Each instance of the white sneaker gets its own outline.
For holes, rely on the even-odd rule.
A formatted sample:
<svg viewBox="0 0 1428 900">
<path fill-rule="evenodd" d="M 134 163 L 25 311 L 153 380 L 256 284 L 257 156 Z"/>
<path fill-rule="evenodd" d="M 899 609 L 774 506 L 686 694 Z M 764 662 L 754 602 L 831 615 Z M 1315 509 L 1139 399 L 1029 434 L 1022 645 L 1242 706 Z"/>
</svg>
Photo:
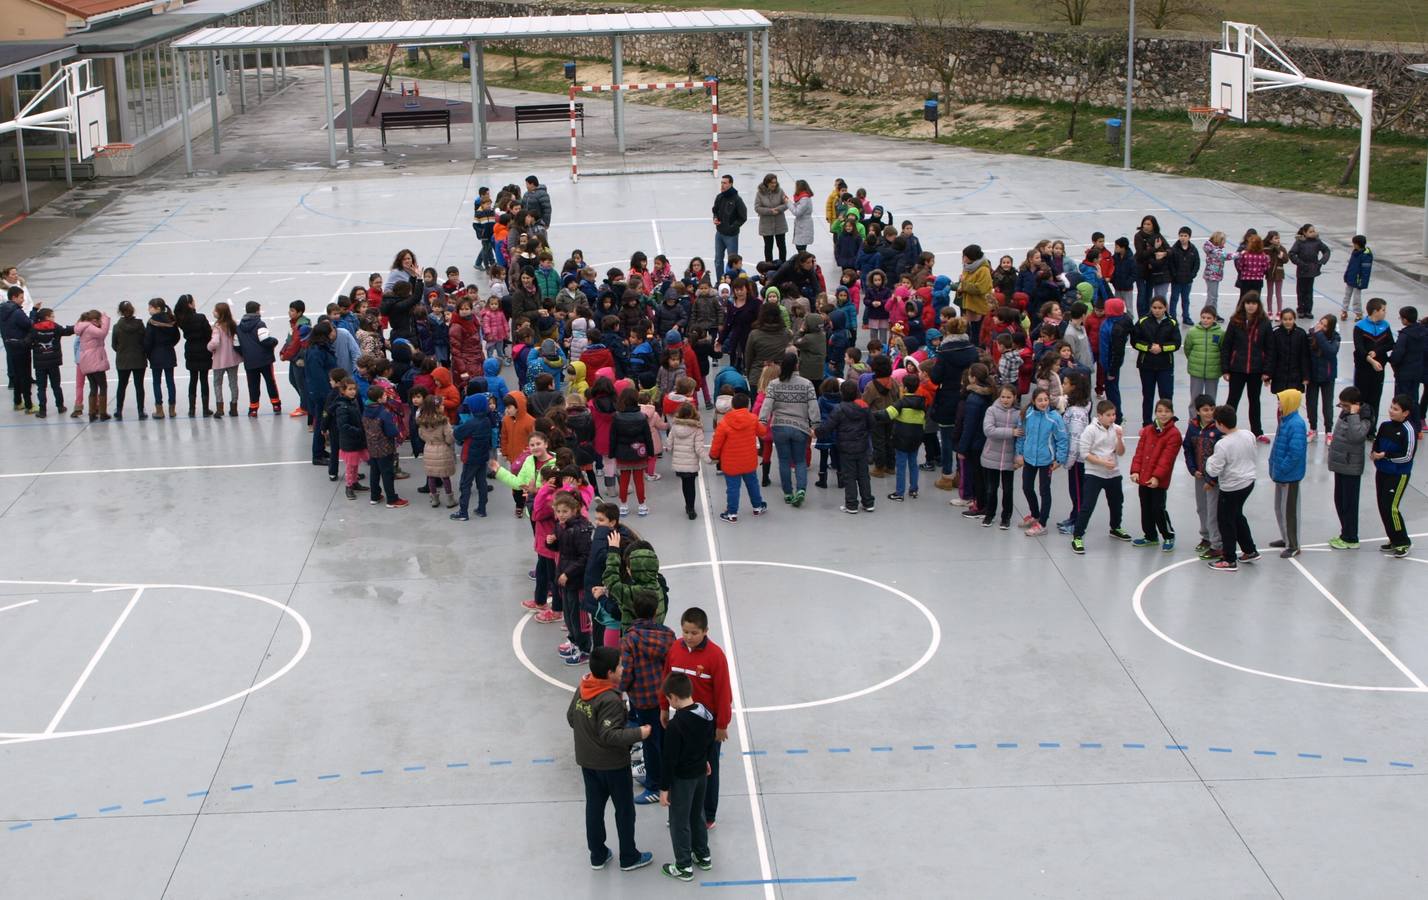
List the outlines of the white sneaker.
<svg viewBox="0 0 1428 900">
<path fill-rule="evenodd" d="M 956 507 L 965 507 L 970 505 L 971 501 L 960 497 L 955 497 L 949 501 L 949 505 Z"/>
<path fill-rule="evenodd" d="M 637 516 L 648 516 L 649 510 L 646 504 L 639 504 L 637 511 Z"/>
</svg>

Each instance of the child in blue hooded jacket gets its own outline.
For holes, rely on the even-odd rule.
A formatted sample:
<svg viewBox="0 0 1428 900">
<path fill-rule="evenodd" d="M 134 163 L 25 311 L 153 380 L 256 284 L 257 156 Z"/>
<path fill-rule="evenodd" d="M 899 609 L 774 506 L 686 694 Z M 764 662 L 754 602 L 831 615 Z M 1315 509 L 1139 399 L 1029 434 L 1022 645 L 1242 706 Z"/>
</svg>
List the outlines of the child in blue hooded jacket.
<svg viewBox="0 0 1428 900">
<path fill-rule="evenodd" d="M 1269 458 L 1270 475 L 1274 485 L 1275 514 L 1281 537 L 1270 543 L 1271 547 L 1282 548 L 1281 558 L 1291 558 L 1299 555 L 1300 483 L 1305 475 L 1308 428 L 1300 411 L 1303 395 L 1298 389 L 1287 389 L 1277 393 L 1279 406 L 1278 423 Z"/>
<path fill-rule="evenodd" d="M 1030 511 L 1021 521 L 1027 536 L 1039 536 L 1045 534 L 1051 511 L 1051 475 L 1056 469 L 1065 467 L 1069 452 L 1069 436 L 1061 414 L 1051 407 L 1049 393 L 1046 388 L 1038 387 L 1032 391 L 1030 403 L 1023 412 L 1022 435 L 1015 440 L 1016 464 L 1022 468 L 1022 489 Z"/>
<path fill-rule="evenodd" d="M 460 480 L 458 511 L 449 515 L 452 520 L 467 521 L 472 485 L 477 487 L 477 507 L 475 512 L 478 517 L 487 517 L 486 506 L 489 490 L 486 469 L 493 444 L 493 436 L 499 429 L 500 420 L 492 394 L 488 392 L 487 378 L 476 376 L 467 383 L 467 395 L 460 408 L 460 421 L 453 432 L 462 465 Z"/>
</svg>

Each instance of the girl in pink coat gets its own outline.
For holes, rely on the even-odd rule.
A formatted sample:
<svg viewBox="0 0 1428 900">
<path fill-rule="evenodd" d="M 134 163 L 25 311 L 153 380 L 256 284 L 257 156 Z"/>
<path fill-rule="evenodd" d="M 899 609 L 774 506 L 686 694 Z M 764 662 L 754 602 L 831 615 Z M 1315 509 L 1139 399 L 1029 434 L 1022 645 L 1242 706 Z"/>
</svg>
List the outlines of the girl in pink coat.
<svg viewBox="0 0 1428 900">
<path fill-rule="evenodd" d="M 213 328 L 207 348 L 213 355 L 212 379 L 215 396 L 215 419 L 224 416 L 223 383 L 226 376 L 230 386 L 230 400 L 227 415 L 237 417 L 237 373 L 241 358 L 236 343 L 237 324 L 232 315 L 230 306 L 225 302 L 217 302 L 214 307 Z"/>
<path fill-rule="evenodd" d="M 81 314 L 75 328 L 75 334 L 81 344 L 77 364 L 80 374 L 88 383 L 89 421 L 107 421 L 110 417 L 107 411 L 107 372 L 110 367 L 106 344 L 110 328 L 110 316 L 97 310 L 91 310 Z M 81 413 L 77 405 L 73 417 Z"/>
</svg>

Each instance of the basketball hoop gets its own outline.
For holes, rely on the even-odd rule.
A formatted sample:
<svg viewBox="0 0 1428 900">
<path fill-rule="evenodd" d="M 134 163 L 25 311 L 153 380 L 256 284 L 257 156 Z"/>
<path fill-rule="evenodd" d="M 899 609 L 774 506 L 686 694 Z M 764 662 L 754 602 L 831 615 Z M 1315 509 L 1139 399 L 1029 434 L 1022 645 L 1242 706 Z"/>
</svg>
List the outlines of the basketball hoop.
<svg viewBox="0 0 1428 900">
<path fill-rule="evenodd" d="M 1213 120 L 1225 120 L 1228 116 L 1228 110 L 1222 108 L 1195 106 L 1187 109 L 1193 131 L 1202 133 L 1208 131 Z"/>
<path fill-rule="evenodd" d="M 110 143 L 95 150 L 95 157 L 109 159 L 113 175 L 132 175 L 131 162 L 135 145 L 127 143 Z"/>
</svg>

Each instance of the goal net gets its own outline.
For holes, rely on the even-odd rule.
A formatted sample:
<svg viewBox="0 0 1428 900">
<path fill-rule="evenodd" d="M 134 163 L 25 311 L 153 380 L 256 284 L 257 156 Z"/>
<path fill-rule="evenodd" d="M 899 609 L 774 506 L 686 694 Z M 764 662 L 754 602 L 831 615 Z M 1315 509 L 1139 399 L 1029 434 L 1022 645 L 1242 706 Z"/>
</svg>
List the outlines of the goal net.
<svg viewBox="0 0 1428 900">
<path fill-rule="evenodd" d="M 569 89 L 571 180 L 578 181 L 580 176 L 642 174 L 673 172 L 708 171 L 718 178 L 718 80 L 692 81 L 584 85 L 572 84 Z M 589 93 L 626 93 L 663 90 L 690 90 L 703 89 L 709 98 L 709 129 L 706 142 L 701 129 L 664 128 L 665 133 L 648 133 L 642 128 L 632 144 L 628 139 L 623 153 L 605 154 L 588 152 L 583 163 L 580 156 L 577 122 L 577 97 Z"/>
</svg>

